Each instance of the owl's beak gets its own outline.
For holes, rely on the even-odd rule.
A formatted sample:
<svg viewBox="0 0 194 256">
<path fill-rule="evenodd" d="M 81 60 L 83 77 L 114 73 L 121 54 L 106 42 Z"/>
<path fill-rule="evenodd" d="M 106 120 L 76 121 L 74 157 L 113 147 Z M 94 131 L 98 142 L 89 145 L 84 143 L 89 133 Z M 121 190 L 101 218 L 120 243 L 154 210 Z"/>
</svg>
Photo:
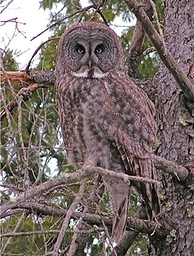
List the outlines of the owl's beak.
<svg viewBox="0 0 194 256">
<path fill-rule="evenodd" d="M 91 59 L 89 59 L 88 64 L 89 69 L 91 69 L 93 64 Z"/>
</svg>

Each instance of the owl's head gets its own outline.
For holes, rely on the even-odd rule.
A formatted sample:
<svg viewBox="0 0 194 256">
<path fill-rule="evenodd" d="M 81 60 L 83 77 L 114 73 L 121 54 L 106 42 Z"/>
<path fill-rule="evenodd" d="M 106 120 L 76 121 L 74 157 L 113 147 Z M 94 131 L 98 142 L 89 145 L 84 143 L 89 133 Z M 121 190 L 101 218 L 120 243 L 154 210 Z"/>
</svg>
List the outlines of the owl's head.
<svg viewBox="0 0 194 256">
<path fill-rule="evenodd" d="M 103 24 L 95 22 L 81 22 L 83 23 L 76 24 L 69 27 L 61 38 L 58 45 L 57 56 L 57 66 L 63 69 L 65 73 L 69 73 L 74 76 L 78 77 L 91 78 L 100 78 L 104 77 L 115 70 L 121 69 L 121 65 L 125 70 L 124 57 L 123 52 L 120 40 L 114 31 L 107 26 Z"/>
</svg>

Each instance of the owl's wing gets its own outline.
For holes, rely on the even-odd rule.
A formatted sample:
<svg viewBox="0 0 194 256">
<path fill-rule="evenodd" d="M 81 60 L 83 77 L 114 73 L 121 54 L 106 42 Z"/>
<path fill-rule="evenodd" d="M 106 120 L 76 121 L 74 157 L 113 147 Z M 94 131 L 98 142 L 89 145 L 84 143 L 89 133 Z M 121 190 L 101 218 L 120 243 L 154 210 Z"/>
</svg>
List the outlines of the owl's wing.
<svg viewBox="0 0 194 256">
<path fill-rule="evenodd" d="M 153 105 L 150 101 L 145 93 L 140 89 L 128 78 L 122 78 L 118 76 L 113 79 L 107 79 L 104 83 L 103 99 L 105 103 L 103 113 L 105 113 L 105 117 L 99 119 L 102 120 L 100 125 L 103 132 L 111 142 L 120 156 L 121 159 L 125 168 L 125 172 L 130 175 L 134 175 L 152 179 L 156 179 L 155 171 L 152 159 L 151 158 L 151 144 L 155 142 L 156 134 L 156 124 L 154 118 L 155 111 Z M 150 219 L 160 210 L 158 195 L 158 189 L 155 184 L 141 183 L 135 185 L 141 193 L 147 206 Z M 103 123 L 103 119 L 107 120 Z"/>
</svg>

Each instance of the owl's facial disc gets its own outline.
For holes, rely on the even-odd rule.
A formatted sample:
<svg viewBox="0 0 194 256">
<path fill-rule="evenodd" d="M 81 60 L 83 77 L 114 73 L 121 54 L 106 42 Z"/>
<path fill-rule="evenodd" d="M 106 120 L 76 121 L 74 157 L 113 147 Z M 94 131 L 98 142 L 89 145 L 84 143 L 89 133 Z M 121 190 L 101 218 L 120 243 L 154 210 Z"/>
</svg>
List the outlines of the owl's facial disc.
<svg viewBox="0 0 194 256">
<path fill-rule="evenodd" d="M 90 78 L 101 78 L 107 75 L 107 72 L 103 72 L 100 68 L 99 61 L 100 56 L 105 50 L 105 46 L 102 41 L 97 41 L 91 45 L 83 44 L 83 42 L 78 42 L 76 46 L 75 47 L 76 54 L 78 54 L 81 66 L 80 68 L 75 71 L 70 72 L 73 73 L 71 74 L 77 77 Z M 88 47 L 85 46 L 87 45 Z"/>
<path fill-rule="evenodd" d="M 70 74 L 77 77 L 90 78 L 102 78 L 106 76 L 116 68 L 119 58 L 119 51 L 117 43 L 111 32 L 97 29 L 91 29 L 79 28 L 71 31 L 65 35 L 63 43 L 64 55 L 64 63 L 66 68 L 66 72 L 70 72 Z"/>
</svg>

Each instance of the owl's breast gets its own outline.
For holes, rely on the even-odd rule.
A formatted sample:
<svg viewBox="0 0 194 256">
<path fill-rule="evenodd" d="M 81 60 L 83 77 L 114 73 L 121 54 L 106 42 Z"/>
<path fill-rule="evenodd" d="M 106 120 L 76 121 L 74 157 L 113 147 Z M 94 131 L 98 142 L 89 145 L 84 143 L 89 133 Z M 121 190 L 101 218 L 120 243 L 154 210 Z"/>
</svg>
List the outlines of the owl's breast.
<svg viewBox="0 0 194 256">
<path fill-rule="evenodd" d="M 98 120 L 102 118 L 103 108 L 103 101 L 101 97 L 102 86 L 101 82 L 96 79 L 81 79 L 76 78 L 64 86 L 65 90 L 61 94 L 61 89 L 58 97 L 59 101 L 60 117 L 63 138 L 65 147 L 69 161 L 73 163 L 82 164 L 86 161 L 88 157 L 95 159 L 96 163 L 100 163 L 100 167 L 101 166 L 108 168 L 111 156 L 111 154 L 108 141 L 98 126 Z"/>
</svg>

